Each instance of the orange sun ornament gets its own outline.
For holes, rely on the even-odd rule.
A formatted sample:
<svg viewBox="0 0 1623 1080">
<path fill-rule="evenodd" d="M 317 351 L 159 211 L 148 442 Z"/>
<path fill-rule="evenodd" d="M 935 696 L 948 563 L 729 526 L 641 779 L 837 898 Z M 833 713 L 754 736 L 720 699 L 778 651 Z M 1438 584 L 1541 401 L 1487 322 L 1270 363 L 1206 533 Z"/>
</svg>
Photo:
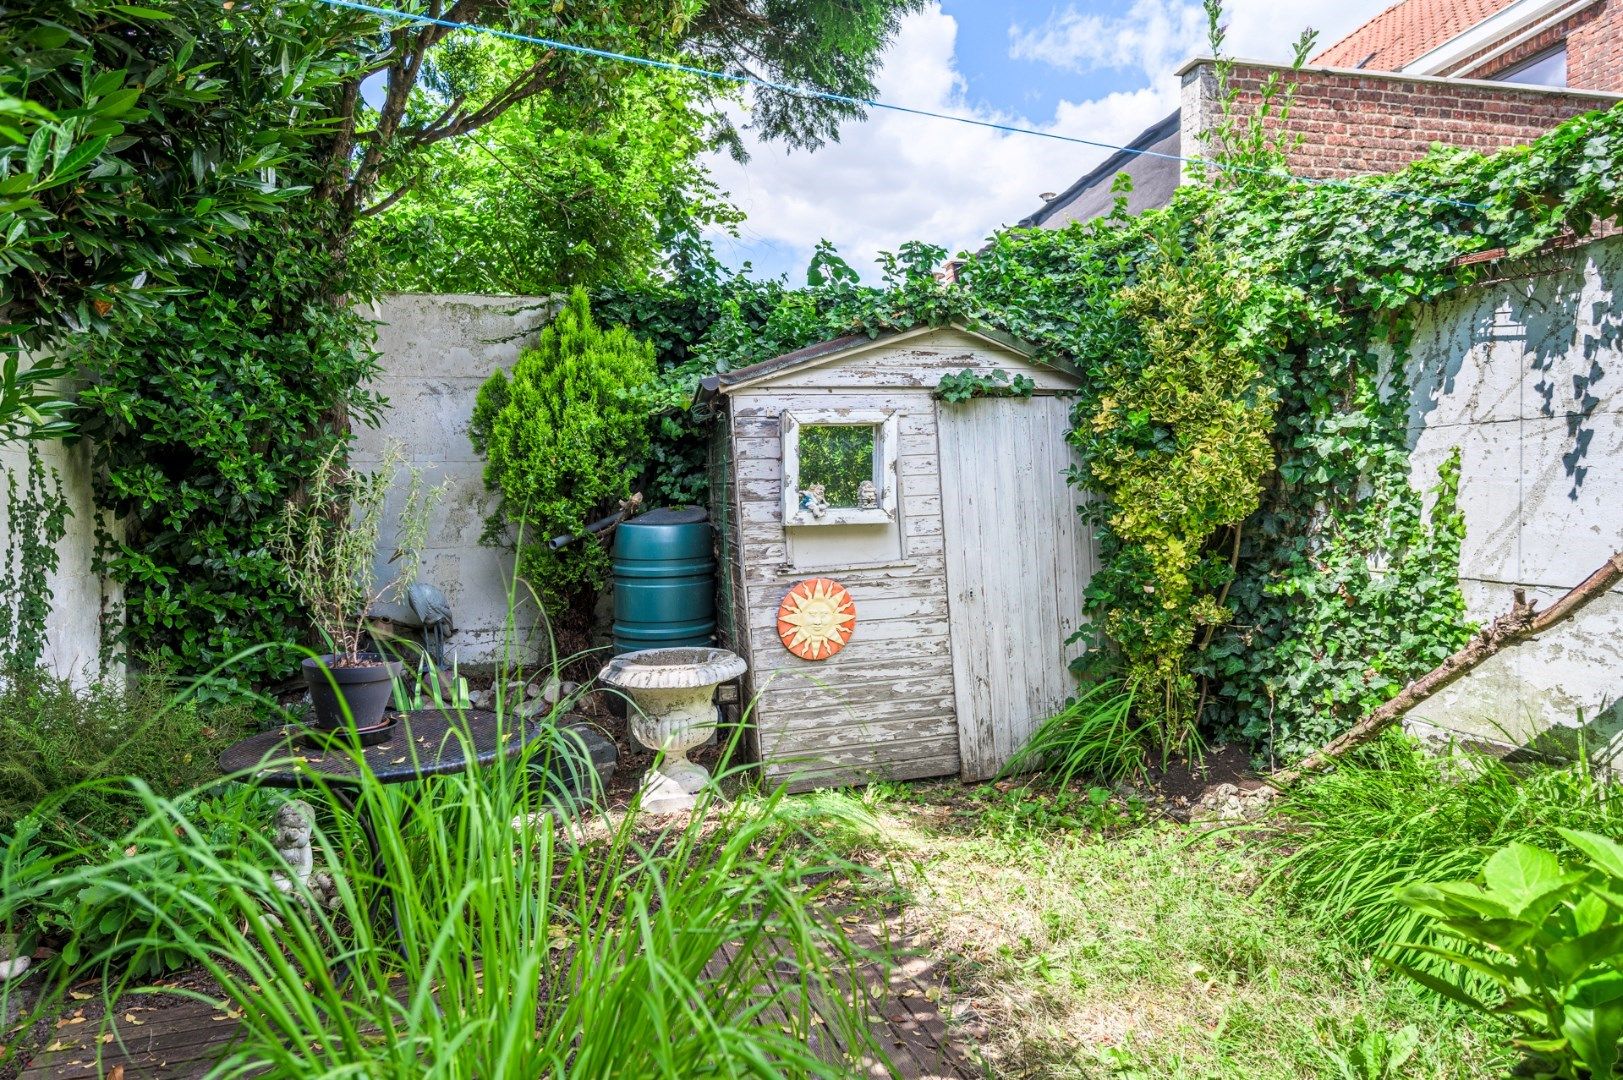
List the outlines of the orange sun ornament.
<svg viewBox="0 0 1623 1080">
<path fill-rule="evenodd" d="M 848 590 L 841 584 L 826 578 L 813 578 L 798 583 L 789 590 L 779 607 L 777 619 L 778 634 L 786 649 L 799 658 L 810 660 L 825 660 L 842 650 L 853 634 L 856 617 L 855 605 Z"/>
</svg>

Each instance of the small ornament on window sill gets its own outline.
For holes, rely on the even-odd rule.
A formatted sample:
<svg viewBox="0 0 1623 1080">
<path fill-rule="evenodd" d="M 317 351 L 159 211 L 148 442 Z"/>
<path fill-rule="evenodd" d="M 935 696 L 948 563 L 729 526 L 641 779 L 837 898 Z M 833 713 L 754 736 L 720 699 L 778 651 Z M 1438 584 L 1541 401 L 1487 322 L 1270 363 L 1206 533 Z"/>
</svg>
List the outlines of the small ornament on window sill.
<svg viewBox="0 0 1623 1080">
<path fill-rule="evenodd" d="M 857 496 L 857 508 L 861 510 L 873 510 L 879 507 L 879 496 L 877 487 L 872 480 L 864 480 L 859 484 Z"/>
<path fill-rule="evenodd" d="M 821 484 L 813 484 L 800 492 L 799 509 L 809 512 L 815 519 L 821 519 L 826 513 L 829 507 L 825 492 L 825 486 Z"/>
</svg>

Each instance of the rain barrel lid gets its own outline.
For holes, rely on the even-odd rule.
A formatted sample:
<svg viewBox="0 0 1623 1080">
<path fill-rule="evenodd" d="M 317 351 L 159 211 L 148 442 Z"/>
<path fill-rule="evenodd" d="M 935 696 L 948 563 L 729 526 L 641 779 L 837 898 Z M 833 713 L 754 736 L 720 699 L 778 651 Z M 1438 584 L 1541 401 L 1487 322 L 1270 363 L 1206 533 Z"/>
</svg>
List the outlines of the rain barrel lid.
<svg viewBox="0 0 1623 1080">
<path fill-rule="evenodd" d="M 652 526 L 665 525 L 682 525 L 702 523 L 708 521 L 708 514 L 705 508 L 696 506 L 690 507 L 667 507 L 654 509 L 622 523 L 622 527 L 646 525 Z"/>
</svg>

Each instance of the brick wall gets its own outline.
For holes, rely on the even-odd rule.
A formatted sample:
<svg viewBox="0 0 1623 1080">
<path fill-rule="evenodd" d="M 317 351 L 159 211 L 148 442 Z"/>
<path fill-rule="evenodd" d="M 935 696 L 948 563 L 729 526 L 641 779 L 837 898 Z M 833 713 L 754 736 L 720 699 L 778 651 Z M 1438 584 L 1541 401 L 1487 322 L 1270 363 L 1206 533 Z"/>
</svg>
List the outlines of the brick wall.
<svg viewBox="0 0 1623 1080">
<path fill-rule="evenodd" d="M 1623 92 L 1623 0 L 1604 0 L 1590 6 L 1502 54 L 1480 62 L 1475 56 L 1455 67 L 1451 73 L 1470 78 L 1488 79 L 1564 41 L 1567 45 L 1568 88 Z M 1490 46 L 1477 55 L 1482 56 L 1493 52 L 1497 46 Z"/>
<path fill-rule="evenodd" d="M 1282 70 L 1299 86 L 1288 127 L 1303 140 L 1290 154 L 1290 168 L 1303 176 L 1333 177 L 1394 171 L 1425 155 L 1433 142 L 1487 151 L 1528 142 L 1573 115 L 1618 104 L 1623 95 L 1522 87 L 1506 84 L 1323 68 L 1305 68 L 1297 72 L 1259 64 L 1240 64 L 1234 71 L 1233 86 L 1240 91 L 1240 111 L 1256 105 L 1258 88 L 1271 71 Z M 1210 60 L 1195 60 L 1184 67 L 1182 154 L 1205 154 L 1203 135 L 1216 125 L 1215 78 Z"/>
</svg>

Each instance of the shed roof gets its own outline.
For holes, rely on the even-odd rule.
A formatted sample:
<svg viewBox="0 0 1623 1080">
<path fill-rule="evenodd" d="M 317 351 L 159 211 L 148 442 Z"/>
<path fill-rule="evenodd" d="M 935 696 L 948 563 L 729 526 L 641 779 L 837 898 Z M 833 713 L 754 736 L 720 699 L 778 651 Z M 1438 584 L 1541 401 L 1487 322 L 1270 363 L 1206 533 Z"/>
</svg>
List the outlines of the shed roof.
<svg viewBox="0 0 1623 1080">
<path fill-rule="evenodd" d="M 1359 28 L 1314 56 L 1311 62 L 1316 65 L 1350 68 L 1366 68 L 1379 71 L 1398 71 L 1414 60 L 1510 6 L 1515 0 L 1403 0 L 1378 14 Z"/>
<path fill-rule="evenodd" d="M 882 333 L 872 337 L 862 334 L 848 335 L 824 341 L 751 365 L 708 377 L 701 382 L 697 397 L 702 400 L 740 388 L 758 384 L 786 374 L 834 362 L 843 357 L 883 346 L 896 344 L 946 328 L 983 340 L 995 347 L 1018 355 L 1031 362 L 1074 377 L 1076 373 L 1067 366 L 1039 359 L 1036 347 L 995 329 L 952 320 L 946 327 L 925 326 L 903 331 Z"/>
</svg>

